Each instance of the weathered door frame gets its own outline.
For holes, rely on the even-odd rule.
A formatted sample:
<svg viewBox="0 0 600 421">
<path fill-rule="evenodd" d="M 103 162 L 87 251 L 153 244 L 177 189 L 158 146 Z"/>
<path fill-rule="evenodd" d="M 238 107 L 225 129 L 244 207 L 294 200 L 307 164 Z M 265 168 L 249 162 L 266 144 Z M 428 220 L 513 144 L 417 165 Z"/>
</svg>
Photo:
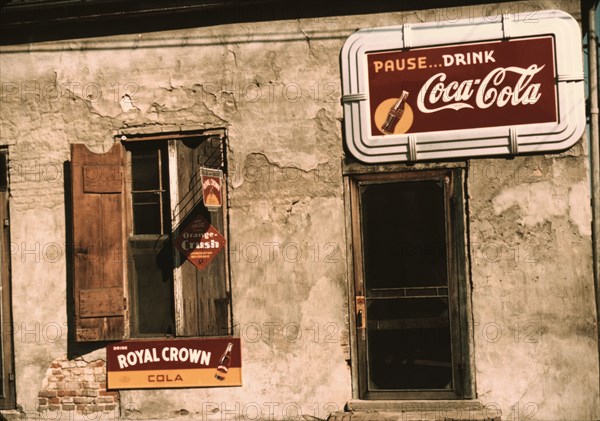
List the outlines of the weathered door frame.
<svg viewBox="0 0 600 421">
<path fill-rule="evenodd" d="M 374 397 L 364 393 L 365 387 L 361 365 L 362 351 L 359 345 L 357 323 L 357 304 L 356 297 L 361 295 L 359 290 L 363 272 L 361 244 L 360 229 L 360 210 L 358 200 L 358 180 L 379 178 L 383 180 L 396 178 L 398 173 L 409 174 L 417 171 L 430 169 L 451 171 L 456 181 L 452 187 L 456 202 L 453 206 L 454 216 L 457 220 L 453 232 L 456 243 L 453 253 L 458 253 L 463 264 L 455 268 L 457 280 L 457 293 L 462 305 L 455 316 L 460 321 L 461 337 L 460 363 L 462 372 L 461 399 L 471 399 L 475 396 L 474 359 L 471 351 L 473 332 L 471 305 L 471 296 L 467 281 L 469 261 L 467 249 L 468 239 L 466 215 L 466 195 L 464 183 L 466 179 L 466 165 L 462 163 L 450 163 L 445 165 L 433 164 L 420 164 L 409 168 L 404 165 L 366 166 L 356 163 L 344 165 L 344 187 L 346 222 L 348 291 L 350 345 L 351 349 L 352 399 L 446 399 L 450 397 L 420 392 L 416 394 L 405 393 L 400 396 L 391 394 Z"/>
<path fill-rule="evenodd" d="M 0 158 L 3 162 L 1 176 L 3 180 L 0 190 L 0 223 L 2 227 L 0 250 L 0 317 L 1 351 L 0 360 L 1 379 L 0 390 L 0 409 L 14 409 L 16 404 L 15 378 L 14 371 L 12 307 L 11 300 L 10 253 L 9 203 L 8 174 L 8 151 L 5 147 L 0 150 Z"/>
</svg>

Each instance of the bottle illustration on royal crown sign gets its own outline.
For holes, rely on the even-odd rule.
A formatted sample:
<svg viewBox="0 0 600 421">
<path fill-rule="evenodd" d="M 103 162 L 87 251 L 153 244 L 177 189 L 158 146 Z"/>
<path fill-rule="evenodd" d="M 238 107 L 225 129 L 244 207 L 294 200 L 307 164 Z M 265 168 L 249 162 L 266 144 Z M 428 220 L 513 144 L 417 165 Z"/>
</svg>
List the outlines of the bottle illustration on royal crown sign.
<svg viewBox="0 0 600 421">
<path fill-rule="evenodd" d="M 215 378 L 221 381 L 223 381 L 228 373 L 229 367 L 231 363 L 231 355 L 232 351 L 233 343 L 229 342 L 225 351 L 221 357 L 218 363 L 217 369 L 215 374 Z"/>
<path fill-rule="evenodd" d="M 390 109 L 387 117 L 385 121 L 381 127 L 381 131 L 385 134 L 393 134 L 397 124 L 400 120 L 404 112 L 405 107 L 407 98 L 409 94 L 408 92 L 403 90 L 401 95 L 395 103 Z"/>
</svg>

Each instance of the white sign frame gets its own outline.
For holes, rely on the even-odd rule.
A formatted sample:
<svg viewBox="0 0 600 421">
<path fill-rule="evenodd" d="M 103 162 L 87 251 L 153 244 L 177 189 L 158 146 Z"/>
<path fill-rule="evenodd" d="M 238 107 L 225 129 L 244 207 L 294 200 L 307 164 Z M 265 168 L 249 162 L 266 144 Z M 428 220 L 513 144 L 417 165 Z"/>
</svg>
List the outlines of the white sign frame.
<svg viewBox="0 0 600 421">
<path fill-rule="evenodd" d="M 351 154 L 364 163 L 379 163 L 432 160 L 554 152 L 566 151 L 580 139 L 585 129 L 585 97 L 581 33 L 577 21 L 567 13 L 556 10 L 538 11 L 533 19 L 523 20 L 522 15 L 516 14 L 468 19 L 447 23 L 434 22 L 368 29 L 357 31 L 347 39 L 341 52 L 342 84 L 342 98 L 346 144 Z M 371 135 L 369 102 L 367 54 L 374 51 L 395 50 L 539 36 L 550 35 L 554 37 L 556 64 L 556 84 L 558 115 L 558 122 L 432 132 L 409 134 L 378 136 Z"/>
</svg>

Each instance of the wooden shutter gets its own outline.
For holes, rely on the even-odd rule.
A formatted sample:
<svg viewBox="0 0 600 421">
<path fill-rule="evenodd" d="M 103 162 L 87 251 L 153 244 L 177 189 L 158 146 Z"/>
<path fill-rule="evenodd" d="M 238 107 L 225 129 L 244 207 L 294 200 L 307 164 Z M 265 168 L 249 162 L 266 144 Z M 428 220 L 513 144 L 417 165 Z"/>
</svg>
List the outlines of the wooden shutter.
<svg viewBox="0 0 600 421">
<path fill-rule="evenodd" d="M 186 336 L 213 336 L 229 334 L 229 295 L 227 289 L 226 265 L 225 258 L 227 249 L 223 249 L 204 270 L 199 270 L 181 254 L 182 289 L 184 330 L 182 334 Z M 209 212 L 203 204 L 200 174 L 200 167 L 220 169 L 222 164 L 221 155 L 221 139 L 215 138 L 198 139 L 177 141 L 177 160 L 179 195 L 180 201 L 177 207 L 180 217 L 179 227 L 183 229 L 198 213 L 208 220 L 225 238 L 224 206 L 215 212 Z M 223 201 L 226 196 L 224 192 Z"/>
<path fill-rule="evenodd" d="M 76 341 L 90 341 L 121 340 L 124 334 L 124 268 L 123 215 L 124 211 L 123 178 L 123 147 L 116 143 L 107 153 L 99 154 L 91 152 L 84 144 L 72 144 L 71 150 L 72 211 L 73 231 L 73 276 L 75 311 Z"/>
</svg>

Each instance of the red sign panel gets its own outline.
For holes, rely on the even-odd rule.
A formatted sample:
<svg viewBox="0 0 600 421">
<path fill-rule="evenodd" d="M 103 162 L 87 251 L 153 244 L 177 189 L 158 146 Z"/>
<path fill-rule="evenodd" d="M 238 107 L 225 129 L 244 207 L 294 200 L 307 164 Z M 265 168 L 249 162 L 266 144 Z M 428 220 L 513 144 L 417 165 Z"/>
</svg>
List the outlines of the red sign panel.
<svg viewBox="0 0 600 421">
<path fill-rule="evenodd" d="M 109 389 L 164 388 L 198 387 L 207 386 L 242 386 L 240 338 L 211 338 L 209 339 L 189 339 L 124 341 L 107 346 L 107 385 Z"/>
<path fill-rule="evenodd" d="M 204 269 L 216 256 L 225 245 L 225 239 L 206 219 L 199 215 L 192 220 L 178 236 L 175 243 L 177 247 L 186 257 L 186 258 L 200 270 Z"/>
<path fill-rule="evenodd" d="M 541 123 L 558 122 L 555 62 L 553 36 L 540 37 L 393 51 L 367 53 L 371 135 L 404 134 Z"/>
</svg>

